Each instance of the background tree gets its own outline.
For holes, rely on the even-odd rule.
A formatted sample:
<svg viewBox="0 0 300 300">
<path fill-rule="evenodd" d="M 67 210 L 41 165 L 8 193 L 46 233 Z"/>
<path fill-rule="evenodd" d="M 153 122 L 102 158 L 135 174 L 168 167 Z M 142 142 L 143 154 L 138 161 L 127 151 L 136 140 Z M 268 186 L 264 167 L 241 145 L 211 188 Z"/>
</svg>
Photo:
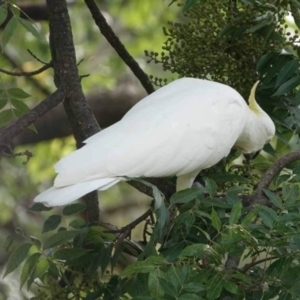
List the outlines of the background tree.
<svg viewBox="0 0 300 300">
<path fill-rule="evenodd" d="M 26 226 L 24 220 L 14 220 L 20 227 L 7 238 L 5 246 L 10 253 L 5 275 L 11 273 L 23 262 L 20 283 L 32 288 L 37 298 L 110 299 L 259 299 L 298 299 L 299 257 L 299 164 L 295 163 L 300 157 L 298 146 L 299 108 L 299 84 L 298 31 L 300 2 L 296 1 L 242 1 L 200 0 L 173 1 L 167 10 L 160 2 L 125 1 L 117 5 L 105 1 L 102 10 L 107 9 L 123 20 L 123 25 L 138 36 L 139 48 L 128 52 L 117 36 L 124 36 L 121 28 L 116 35 L 93 0 L 68 6 L 64 0 L 48 0 L 46 6 L 20 6 L 23 12 L 9 1 L 2 1 L 0 12 L 3 55 L 6 60 L 1 70 L 4 74 L 26 77 L 15 82 L 3 75 L 0 102 L 0 147 L 5 174 L 1 174 L 3 182 L 3 222 L 11 229 L 9 202 L 16 198 L 28 203 L 36 192 L 38 183 L 50 176 L 50 171 L 40 172 L 44 165 L 49 165 L 71 147 L 67 141 L 28 147 L 11 148 L 16 145 L 64 136 L 70 132 L 59 108 L 46 119 L 40 117 L 62 102 L 78 148 L 84 139 L 97 131 L 99 127 L 85 99 L 82 83 L 88 91 L 95 84 L 114 85 L 113 71 L 126 64 L 149 94 L 155 89 L 137 61 L 142 49 L 147 48 L 146 56 L 165 70 L 180 76 L 189 76 L 216 80 L 234 86 L 245 98 L 256 79 L 261 80 L 257 99 L 277 124 L 277 136 L 252 163 L 242 164 L 237 151 L 216 167 L 201 173 L 198 179 L 203 186 L 175 193 L 173 179 L 150 179 L 129 182 L 135 187 L 158 200 L 165 199 L 165 203 L 157 212 L 151 207 L 126 225 L 107 224 L 99 212 L 96 192 L 88 195 L 82 203 L 74 203 L 54 212 L 35 204 L 26 215 L 40 222 L 44 219 L 42 236 Z M 121 59 L 106 50 L 101 58 L 100 75 L 85 78 L 85 74 L 95 70 L 95 56 L 91 56 L 91 64 L 80 63 L 82 74 L 78 72 L 79 58 L 75 56 L 75 50 L 84 57 L 90 57 L 97 47 L 84 51 L 83 40 L 87 35 L 92 40 L 98 39 L 99 29 Z M 32 40 L 35 61 L 29 65 L 44 64 L 38 71 L 21 70 L 26 64 L 18 65 L 13 53 L 23 54 L 23 48 L 9 46 L 19 41 L 24 29 L 42 41 Z M 164 26 L 163 31 L 166 37 L 162 52 L 147 43 L 153 32 L 151 25 L 141 32 L 135 22 L 139 18 L 155 23 L 158 14 L 151 15 L 148 10 L 161 8 L 159 17 L 165 25 L 168 18 L 176 21 Z M 87 16 L 91 14 L 97 27 L 82 26 L 78 21 L 70 23 L 69 14 L 75 16 L 76 9 Z M 161 86 L 175 75 L 164 75 L 156 67 L 151 78 L 154 84 Z M 45 23 L 37 28 L 27 16 L 35 18 L 30 7 L 42 9 L 37 18 L 49 20 L 49 30 Z M 27 176 L 15 178 L 14 170 L 21 170 L 17 157 L 25 156 Z M 41 133 L 17 136 L 29 126 L 34 131 L 33 123 Z M 29 94 L 47 97 L 33 108 L 34 101 L 30 102 Z M 140 223 L 142 230 L 133 237 L 130 232 Z M 115 120 L 131 105 L 127 104 L 116 113 Z M 110 194 L 109 201 L 114 202 L 121 194 Z M 55 74 L 40 73 L 52 68 Z M 7 71 L 10 64 L 19 70 Z M 100 125 L 104 106 L 99 111 Z M 39 74 L 40 80 L 32 79 L 34 74 Z M 49 33 L 49 43 L 44 38 Z M 16 182 L 21 188 L 15 190 Z M 129 53 L 135 54 L 135 61 Z"/>
</svg>

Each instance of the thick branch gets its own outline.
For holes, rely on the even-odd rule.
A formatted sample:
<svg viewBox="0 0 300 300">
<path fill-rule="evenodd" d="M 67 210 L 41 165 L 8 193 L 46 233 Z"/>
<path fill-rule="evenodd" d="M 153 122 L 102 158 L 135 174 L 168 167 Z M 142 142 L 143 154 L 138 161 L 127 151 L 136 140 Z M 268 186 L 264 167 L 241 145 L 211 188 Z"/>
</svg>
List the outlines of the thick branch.
<svg viewBox="0 0 300 300">
<path fill-rule="evenodd" d="M 102 14 L 94 1 L 95 0 L 84 0 L 91 13 L 95 21 L 101 32 L 105 37 L 110 44 L 139 80 L 147 92 L 149 94 L 155 91 L 155 90 L 149 78 L 146 73 L 142 70 L 138 64 L 128 52 L 125 47 L 121 42 L 112 29 L 107 23 L 105 18 Z"/>
<path fill-rule="evenodd" d="M 37 120 L 41 116 L 60 103 L 64 99 L 65 95 L 65 91 L 59 89 L 56 91 L 40 103 L 34 108 L 11 125 L 1 129 L 0 132 L 0 157 L 7 145 L 9 145 L 12 139 Z"/>
<path fill-rule="evenodd" d="M 268 188 L 272 181 L 278 173 L 279 173 L 287 166 L 293 162 L 300 159 L 300 150 L 296 151 L 288 154 L 278 159 L 266 172 L 262 177 L 253 195 L 250 199 L 249 201 L 249 205 L 253 205 L 259 203 L 265 204 L 265 198 L 263 194 L 263 190 L 264 188 Z"/>
<path fill-rule="evenodd" d="M 145 94 L 143 90 L 133 83 L 127 78 L 125 81 L 119 82 L 113 90 L 105 90 L 107 91 L 98 90 L 93 92 L 89 95 L 87 95 L 87 101 L 91 108 L 98 122 L 103 129 L 119 121 L 130 108 L 141 99 L 142 99 Z M 72 134 L 70 126 L 62 104 L 56 107 L 49 112 L 42 118 L 39 119 L 35 124 L 38 133 L 35 133 L 30 130 L 26 130 L 16 137 L 13 142 L 13 146 L 24 144 L 36 143 L 41 141 L 68 136 Z"/>
<path fill-rule="evenodd" d="M 47 4 L 49 15 L 50 41 L 50 45 L 54 69 L 54 81 L 57 87 L 60 87 L 66 90 L 67 96 L 64 105 L 73 133 L 77 143 L 77 147 L 80 147 L 85 139 L 99 131 L 99 127 L 86 101 L 82 90 L 80 77 L 78 71 L 76 60 L 75 50 L 71 28 L 70 18 L 68 12 L 66 0 L 47 0 Z M 99 219 L 99 210 L 97 194 L 98 193 L 94 192 L 87 195 L 83 198 L 87 206 L 87 219 L 92 223 L 98 223 Z"/>
</svg>

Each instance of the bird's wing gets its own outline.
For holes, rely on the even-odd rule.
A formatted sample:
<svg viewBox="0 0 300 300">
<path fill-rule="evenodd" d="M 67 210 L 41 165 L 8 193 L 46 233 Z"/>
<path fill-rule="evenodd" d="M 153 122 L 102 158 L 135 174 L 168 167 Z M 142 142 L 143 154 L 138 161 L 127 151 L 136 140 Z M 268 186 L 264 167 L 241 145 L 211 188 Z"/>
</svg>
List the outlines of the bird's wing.
<svg viewBox="0 0 300 300">
<path fill-rule="evenodd" d="M 86 140 L 86 146 L 72 153 L 61 160 L 55 167 L 58 175 L 55 181 L 55 186 L 60 187 L 101 178 L 110 178 L 122 176 L 135 177 L 159 177 L 186 174 L 193 171 L 204 169 L 213 165 L 228 154 L 243 129 L 247 107 L 242 97 L 233 89 L 224 85 L 209 81 L 185 78 L 176 81 L 159 90 L 142 100 L 127 113 L 121 121 Z"/>
</svg>

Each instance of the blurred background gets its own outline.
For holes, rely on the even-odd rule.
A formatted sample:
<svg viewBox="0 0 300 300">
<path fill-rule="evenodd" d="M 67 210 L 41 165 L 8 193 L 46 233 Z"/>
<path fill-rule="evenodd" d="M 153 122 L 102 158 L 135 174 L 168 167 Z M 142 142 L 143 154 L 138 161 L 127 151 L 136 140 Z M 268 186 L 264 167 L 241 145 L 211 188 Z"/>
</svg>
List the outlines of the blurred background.
<svg viewBox="0 0 300 300">
<path fill-rule="evenodd" d="M 9 242 L 7 236 L 18 234 L 21 240 L 24 233 L 41 237 L 41 224 L 47 217 L 47 213 L 34 213 L 27 210 L 33 203 L 33 198 L 40 192 L 51 186 L 55 175 L 53 166 L 57 160 L 75 149 L 75 143 L 61 104 L 39 120 L 35 125 L 37 133 L 29 129 L 13 140 L 14 152 L 30 151 L 34 156 L 27 162 L 24 156 L 2 159 L 0 163 L 0 244 L 6 247 Z M 117 121 L 138 101 L 146 95 L 141 85 L 100 33 L 84 3 L 76 0 L 69 2 L 69 8 L 80 74 L 89 76 L 82 79 L 83 90 L 102 128 L 109 126 Z M 160 0 L 143 1 L 137 0 L 109 0 L 105 1 L 96 1 L 110 25 L 121 40 L 131 55 L 135 58 L 146 73 L 161 76 L 163 71 L 158 65 L 148 64 L 143 50 L 160 51 L 165 39 L 161 28 L 169 21 L 174 21 L 180 12 L 176 5 L 168 6 L 169 2 Z M 49 62 L 50 58 L 48 43 L 48 25 L 45 1 L 20 1 L 15 3 L 30 15 L 37 25 L 44 40 L 39 40 L 19 26 L 12 38 L 0 55 L 0 68 L 11 71 L 33 71 L 43 66 L 28 51 L 28 49 L 42 61 Z M 149 205 L 150 198 L 140 193 L 126 183 L 121 183 L 98 196 L 99 198 L 102 221 L 114 224 L 120 227 L 127 224 L 143 213 Z M 36 76 L 30 77 L 14 77 L 0 73 L 0 85 L 6 88 L 19 87 L 32 96 L 25 100 L 27 105 L 31 107 L 37 104 L 55 89 L 52 70 L 50 69 Z M 15 286 L 8 295 L 5 285 L 6 280 L 13 282 L 18 273 L 13 272 L 0 285 L 0 299 L 19 299 L 24 292 L 19 291 L 19 282 L 15 280 Z M 0 246 L 0 269 L 2 274 L 8 257 L 7 253 Z M 136 239 L 141 238 L 137 228 Z M 169 76 L 164 72 L 164 78 Z"/>
</svg>

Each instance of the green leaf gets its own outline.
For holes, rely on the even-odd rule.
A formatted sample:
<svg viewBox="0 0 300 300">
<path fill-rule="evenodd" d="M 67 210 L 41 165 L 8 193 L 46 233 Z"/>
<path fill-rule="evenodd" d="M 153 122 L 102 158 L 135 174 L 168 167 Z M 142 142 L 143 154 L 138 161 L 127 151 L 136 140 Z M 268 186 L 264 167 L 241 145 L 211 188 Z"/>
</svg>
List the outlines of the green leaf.
<svg viewBox="0 0 300 300">
<path fill-rule="evenodd" d="M 196 295 L 191 293 L 187 293 L 180 295 L 181 296 L 177 299 L 180 300 L 199 300 L 199 296 Z"/>
<path fill-rule="evenodd" d="M 35 237 L 34 236 L 30 236 L 30 239 L 35 246 L 39 249 L 41 249 L 42 245 L 41 241 Z"/>
<path fill-rule="evenodd" d="M 139 261 L 126 267 L 124 271 L 122 272 L 122 276 L 128 276 L 139 273 L 148 273 L 155 269 L 155 266 L 153 265 L 149 265 L 144 262 L 141 262 Z"/>
<path fill-rule="evenodd" d="M 14 98 L 11 98 L 10 101 L 13 106 L 19 111 L 23 114 L 24 114 L 30 110 L 28 106 L 24 102 Z"/>
<path fill-rule="evenodd" d="M 183 290 L 186 292 L 191 293 L 197 293 L 206 289 L 206 287 L 205 287 L 198 282 L 190 282 L 188 283 L 183 286 Z"/>
<path fill-rule="evenodd" d="M 21 89 L 19 88 L 9 88 L 11 89 L 7 89 L 7 91 L 10 97 L 20 99 L 24 99 L 29 97 L 32 95 L 30 95 Z"/>
<path fill-rule="evenodd" d="M 185 247 L 181 253 L 182 258 L 183 257 L 186 257 L 191 256 L 200 257 L 205 253 L 206 253 L 212 249 L 209 245 L 197 243 L 198 244 L 193 244 L 186 247 Z"/>
<path fill-rule="evenodd" d="M 39 260 L 36 266 L 34 273 L 34 278 L 38 278 L 42 280 L 44 277 L 50 265 L 50 261 L 49 263 L 48 259 L 43 259 Z"/>
<path fill-rule="evenodd" d="M 258 60 L 256 67 L 256 71 L 261 72 L 262 72 L 263 69 L 267 66 L 268 66 L 271 60 L 275 55 L 274 53 L 268 53 L 264 55 Z"/>
<path fill-rule="evenodd" d="M 54 253 L 53 258 L 55 259 L 64 260 L 69 261 L 67 260 L 72 260 L 77 259 L 82 256 L 91 251 L 93 251 L 88 249 L 74 248 L 62 248 L 64 249 L 59 249 Z"/>
<path fill-rule="evenodd" d="M 255 25 L 249 28 L 246 32 L 251 33 L 255 32 L 266 26 L 270 25 L 271 20 L 267 19 L 265 19 Z"/>
<path fill-rule="evenodd" d="M 223 288 L 223 281 L 221 276 L 219 275 L 221 274 L 217 274 L 214 278 L 210 283 L 210 288 L 207 293 L 207 299 L 211 299 L 211 300 L 219 298 L 222 290 Z"/>
<path fill-rule="evenodd" d="M 211 196 L 216 193 L 218 187 L 215 181 L 209 178 L 206 178 L 205 181 L 205 187 L 210 196 Z"/>
<path fill-rule="evenodd" d="M 169 281 L 164 279 L 165 278 L 161 278 L 160 283 L 162 288 L 167 295 L 171 296 L 171 299 L 177 299 L 177 292 L 174 288 L 170 283 Z"/>
<path fill-rule="evenodd" d="M 8 12 L 6 6 L 7 5 L 2 4 L 0 7 L 0 25 L 6 20 Z"/>
<path fill-rule="evenodd" d="M 161 287 L 158 275 L 159 271 L 160 270 L 153 270 L 149 273 L 148 280 L 148 290 L 151 296 L 156 299 L 163 299 L 164 293 L 163 289 Z"/>
<path fill-rule="evenodd" d="M 0 99 L 0 110 L 4 108 L 7 104 L 8 103 L 8 99 Z"/>
<path fill-rule="evenodd" d="M 296 75 L 298 76 L 293 77 L 280 86 L 276 92 L 272 95 L 271 95 L 272 97 L 277 96 L 279 96 L 287 93 L 291 91 L 297 87 L 300 83 L 300 75 Z"/>
<path fill-rule="evenodd" d="M 35 37 L 40 40 L 42 40 L 43 39 L 39 32 L 36 28 L 35 26 L 34 26 L 28 21 L 22 18 L 18 18 L 19 23 L 29 32 Z"/>
<path fill-rule="evenodd" d="M 2 34 L 2 51 L 4 51 L 4 49 L 9 41 L 13 35 L 17 28 L 18 22 L 16 18 L 16 17 L 13 16 L 9 21 L 5 27 Z"/>
<path fill-rule="evenodd" d="M 297 70 L 299 70 L 299 62 L 296 60 L 290 60 L 292 61 L 288 61 L 279 72 L 278 76 L 276 81 L 275 88 L 277 88 L 282 84 L 292 77 Z"/>
<path fill-rule="evenodd" d="M 49 211 L 53 209 L 53 207 L 48 207 L 41 203 L 34 203 L 33 206 L 28 209 L 28 211 L 36 212 Z"/>
<path fill-rule="evenodd" d="M 4 126 L 6 124 L 12 120 L 14 116 L 12 110 L 10 109 L 6 109 L 8 110 L 2 110 L 4 111 L 0 112 L 0 127 Z"/>
<path fill-rule="evenodd" d="M 270 208 L 262 206 L 261 207 L 258 213 L 261 218 L 264 225 L 270 228 L 272 228 L 277 218 L 277 215 L 275 211 Z"/>
<path fill-rule="evenodd" d="M 193 6 L 198 2 L 201 3 L 201 4 L 205 2 L 207 0 L 186 0 L 183 7 L 182 11 L 183 13 L 190 9 Z"/>
<path fill-rule="evenodd" d="M 75 203 L 68 205 L 63 208 L 63 212 L 62 210 L 63 215 L 70 215 L 77 214 L 85 210 L 86 209 L 86 205 L 83 203 Z"/>
<path fill-rule="evenodd" d="M 242 202 L 240 201 L 238 202 L 236 202 L 233 207 L 231 213 L 230 212 L 229 223 L 230 225 L 235 224 L 237 223 L 241 215 L 242 208 L 243 206 L 242 207 Z"/>
<path fill-rule="evenodd" d="M 27 259 L 22 269 L 21 275 L 20 278 L 20 290 L 24 284 L 29 278 L 30 276 L 33 272 L 38 262 L 40 257 L 41 257 L 41 253 L 37 252 L 36 252 Z"/>
<path fill-rule="evenodd" d="M 212 221 L 212 226 L 219 232 L 221 228 L 222 224 L 221 221 L 218 216 L 217 211 L 216 213 L 215 209 L 212 209 L 211 217 Z"/>
<path fill-rule="evenodd" d="M 169 282 L 173 285 L 174 289 L 177 291 L 181 289 L 184 283 L 185 277 L 181 278 L 179 271 L 179 267 L 178 269 L 172 264 L 169 269 L 167 273 L 167 277 Z"/>
<path fill-rule="evenodd" d="M 45 233 L 54 230 L 58 227 L 61 222 L 61 218 L 62 219 L 60 215 L 50 215 L 45 221 L 43 227 L 42 233 Z"/>
<path fill-rule="evenodd" d="M 75 231 L 60 231 L 47 238 L 44 243 L 44 249 L 47 249 L 56 247 L 68 242 L 71 238 L 72 239 L 80 233 L 81 232 Z"/>
<path fill-rule="evenodd" d="M 266 189 L 263 189 L 264 192 L 268 198 L 272 203 L 275 206 L 279 208 L 282 208 L 282 202 L 281 200 L 277 195 Z"/>
<path fill-rule="evenodd" d="M 227 282 L 223 285 L 226 290 L 231 293 L 235 295 L 237 295 L 239 291 L 239 289 L 238 285 L 233 282 L 225 281 Z"/>
<path fill-rule="evenodd" d="M 284 214 L 280 216 L 279 215 L 278 222 L 286 223 L 287 222 L 291 222 L 300 221 L 300 215 L 297 213 L 286 213 L 288 214 Z"/>
<path fill-rule="evenodd" d="M 82 219 L 75 219 L 73 220 L 69 223 L 69 227 L 71 227 L 75 229 L 81 229 L 86 226 L 86 222 Z"/>
<path fill-rule="evenodd" d="M 5 273 L 3 277 L 4 277 L 15 270 L 25 259 L 30 249 L 33 245 L 34 244 L 29 243 L 25 243 L 20 245 L 13 251 L 8 260 L 7 267 Z"/>
<path fill-rule="evenodd" d="M 244 226 L 248 226 L 252 223 L 254 222 L 257 217 L 258 212 L 256 211 L 250 211 L 252 212 L 248 213 L 247 214 L 244 218 L 241 223 Z"/>
<path fill-rule="evenodd" d="M 187 203 L 202 196 L 203 196 L 203 190 L 199 188 L 189 188 L 191 189 L 187 189 L 177 192 L 171 196 L 170 200 L 170 204 L 183 203 Z"/>
<path fill-rule="evenodd" d="M 53 278 L 58 279 L 59 276 L 60 278 L 60 273 L 58 268 L 57 265 L 52 262 L 50 262 L 50 265 L 48 271 L 49 276 L 51 276 Z"/>
</svg>

